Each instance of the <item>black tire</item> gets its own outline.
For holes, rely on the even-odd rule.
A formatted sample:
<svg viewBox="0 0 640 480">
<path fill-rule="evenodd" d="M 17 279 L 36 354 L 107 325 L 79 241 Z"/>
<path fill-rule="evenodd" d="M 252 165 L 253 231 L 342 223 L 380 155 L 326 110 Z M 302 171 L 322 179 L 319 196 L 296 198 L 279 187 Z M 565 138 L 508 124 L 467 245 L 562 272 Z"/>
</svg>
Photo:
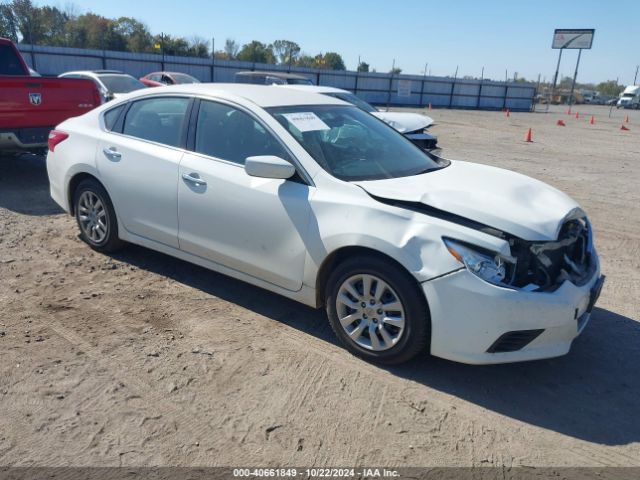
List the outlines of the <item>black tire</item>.
<svg viewBox="0 0 640 480">
<path fill-rule="evenodd" d="M 344 346 L 353 354 L 366 360 L 381 364 L 388 365 L 400 364 L 409 360 L 426 349 L 430 341 L 430 317 L 427 303 L 417 281 L 405 270 L 393 262 L 382 257 L 363 255 L 347 259 L 339 264 L 333 271 L 329 277 L 327 283 L 325 303 L 328 318 L 333 331 Z M 372 275 L 381 279 L 395 291 L 404 309 L 405 319 L 404 329 L 396 344 L 387 350 L 375 351 L 363 347 L 351 339 L 341 324 L 339 320 L 336 302 L 339 291 L 344 282 L 350 278 L 361 274 Z"/>
<path fill-rule="evenodd" d="M 73 196 L 75 217 L 80 231 L 80 238 L 93 249 L 99 252 L 106 253 L 114 252 L 120 249 L 124 246 L 124 242 L 118 237 L 118 226 L 117 219 L 113 205 L 108 194 L 102 185 L 95 179 L 89 178 L 81 181 L 75 190 Z M 80 202 L 82 197 L 85 192 L 89 192 L 97 197 L 104 207 L 105 217 L 106 235 L 97 241 L 91 238 L 87 233 L 83 227 L 81 219 L 81 207 Z"/>
</svg>

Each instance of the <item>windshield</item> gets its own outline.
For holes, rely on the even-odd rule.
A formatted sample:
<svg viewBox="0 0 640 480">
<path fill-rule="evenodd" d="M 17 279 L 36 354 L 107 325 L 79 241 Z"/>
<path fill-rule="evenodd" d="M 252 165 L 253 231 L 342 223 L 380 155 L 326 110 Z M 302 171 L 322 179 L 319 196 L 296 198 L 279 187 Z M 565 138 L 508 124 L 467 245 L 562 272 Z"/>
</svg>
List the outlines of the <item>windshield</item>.
<svg viewBox="0 0 640 480">
<path fill-rule="evenodd" d="M 287 81 L 288 84 L 299 85 L 313 85 L 313 83 L 310 79 L 304 78 L 305 79 L 292 78 L 288 78 Z"/>
<path fill-rule="evenodd" d="M 113 74 L 115 75 L 100 75 L 99 78 L 111 93 L 126 93 L 147 87 L 142 82 L 128 75 Z"/>
<path fill-rule="evenodd" d="M 354 106 L 322 105 L 320 106 L 297 106 L 279 107 L 267 109 L 296 139 L 315 160 L 330 174 L 340 179 L 348 181 L 387 179 L 415 175 L 442 167 L 402 135 L 383 122 Z"/>
<path fill-rule="evenodd" d="M 376 108 L 364 101 L 359 98 L 355 95 L 351 93 L 331 92 L 323 94 L 345 101 L 354 105 L 368 113 L 376 112 L 377 110 Z"/>
<path fill-rule="evenodd" d="M 621 96 L 626 97 L 633 97 L 636 95 L 633 93 L 625 93 Z"/>
<path fill-rule="evenodd" d="M 189 75 L 185 74 L 179 74 L 173 73 L 172 76 L 176 84 L 188 84 L 199 83 L 201 82 L 197 79 Z"/>
</svg>

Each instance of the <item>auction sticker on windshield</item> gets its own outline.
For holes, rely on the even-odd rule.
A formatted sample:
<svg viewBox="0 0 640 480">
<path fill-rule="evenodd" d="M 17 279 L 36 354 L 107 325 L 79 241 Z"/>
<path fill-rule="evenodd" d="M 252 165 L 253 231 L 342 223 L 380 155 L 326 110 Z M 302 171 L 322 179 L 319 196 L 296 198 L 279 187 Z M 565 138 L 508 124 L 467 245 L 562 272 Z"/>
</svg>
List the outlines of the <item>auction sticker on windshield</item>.
<svg viewBox="0 0 640 480">
<path fill-rule="evenodd" d="M 296 113 L 290 113 L 281 115 L 284 117 L 296 128 L 302 133 L 311 131 L 330 130 L 330 127 L 323 122 L 314 112 L 298 112 Z"/>
</svg>

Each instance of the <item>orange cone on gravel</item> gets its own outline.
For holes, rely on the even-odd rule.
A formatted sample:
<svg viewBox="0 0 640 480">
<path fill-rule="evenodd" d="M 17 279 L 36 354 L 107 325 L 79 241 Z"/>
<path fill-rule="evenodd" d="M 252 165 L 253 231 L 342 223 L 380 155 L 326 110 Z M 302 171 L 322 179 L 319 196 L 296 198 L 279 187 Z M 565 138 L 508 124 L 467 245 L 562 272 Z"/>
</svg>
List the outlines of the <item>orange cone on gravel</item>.
<svg viewBox="0 0 640 480">
<path fill-rule="evenodd" d="M 625 115 L 625 119 L 624 121 L 625 123 L 629 123 L 629 119 L 628 114 L 626 117 Z"/>
<path fill-rule="evenodd" d="M 558 120 L 556 124 L 558 126 L 566 126 L 565 122 L 562 120 Z"/>
<path fill-rule="evenodd" d="M 430 102 L 428 105 L 428 109 L 431 110 L 432 110 L 432 105 Z"/>
<path fill-rule="evenodd" d="M 576 112 L 575 117 L 577 119 L 581 118 L 579 116 L 579 112 Z"/>
<path fill-rule="evenodd" d="M 510 117 L 510 110 L 507 108 L 505 111 L 505 117 Z"/>
<path fill-rule="evenodd" d="M 533 129 L 529 128 L 525 136 L 525 142 L 532 142 L 532 130 Z"/>
<path fill-rule="evenodd" d="M 595 123 L 595 119 L 593 115 L 590 118 L 589 123 L 590 125 L 594 125 Z"/>
<path fill-rule="evenodd" d="M 622 124 L 620 130 L 624 131 L 628 131 L 631 129 L 627 128 L 624 124 Z"/>
</svg>

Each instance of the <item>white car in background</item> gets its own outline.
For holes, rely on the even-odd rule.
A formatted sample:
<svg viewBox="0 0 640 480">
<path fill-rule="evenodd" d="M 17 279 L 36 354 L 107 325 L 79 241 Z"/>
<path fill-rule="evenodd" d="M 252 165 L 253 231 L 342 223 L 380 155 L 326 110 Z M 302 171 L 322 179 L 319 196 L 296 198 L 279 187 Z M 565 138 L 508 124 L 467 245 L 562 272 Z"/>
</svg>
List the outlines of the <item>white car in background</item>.
<svg viewBox="0 0 640 480">
<path fill-rule="evenodd" d="M 435 122 L 432 118 L 422 114 L 407 112 L 401 112 L 381 111 L 376 108 L 349 91 L 333 87 L 309 85 L 292 85 L 278 85 L 278 87 L 287 88 L 316 93 L 340 99 L 356 106 L 364 111 L 373 115 L 382 120 L 407 137 L 413 142 L 420 147 L 429 150 L 434 150 L 437 146 L 437 137 L 424 131 Z"/>
<path fill-rule="evenodd" d="M 71 78 L 90 79 L 97 85 L 104 103 L 119 98 L 126 94 L 136 90 L 147 88 L 142 82 L 132 76 L 116 70 L 96 70 L 92 71 L 72 71 L 63 73 L 58 76 L 60 78 Z"/>
<path fill-rule="evenodd" d="M 263 86 L 228 84 L 178 85 L 136 92 L 58 125 L 50 135 L 47 165 L 52 198 L 77 220 L 81 238 L 96 251 L 111 252 L 130 241 L 245 281 L 317 308 L 325 307 L 333 330 L 348 350 L 364 358 L 388 364 L 403 362 L 427 348 L 435 356 L 475 364 L 521 361 L 564 355 L 587 323 L 603 282 L 588 218 L 573 199 L 540 181 L 509 171 L 474 163 L 442 160 L 421 150 L 398 132 L 353 105 L 327 95 Z"/>
</svg>

